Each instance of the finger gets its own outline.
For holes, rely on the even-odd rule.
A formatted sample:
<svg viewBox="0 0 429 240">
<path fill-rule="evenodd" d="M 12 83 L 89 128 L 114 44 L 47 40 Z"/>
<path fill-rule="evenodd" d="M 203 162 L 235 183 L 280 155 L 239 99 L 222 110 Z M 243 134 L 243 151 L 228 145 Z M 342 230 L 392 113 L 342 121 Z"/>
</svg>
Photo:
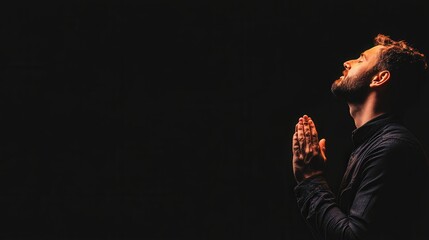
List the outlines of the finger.
<svg viewBox="0 0 429 240">
<path fill-rule="evenodd" d="M 316 148 L 319 146 L 318 137 L 318 135 L 316 127 L 313 121 L 310 118 L 309 123 L 309 124 L 311 135 L 311 145 Z"/>
<path fill-rule="evenodd" d="M 301 148 L 301 152 L 303 150 L 305 146 L 304 141 L 305 141 L 304 134 L 304 130 L 303 119 L 301 118 L 299 118 L 299 121 L 297 125 L 298 125 L 297 130 L 298 128 L 297 133 L 298 139 L 300 150 Z"/>
<path fill-rule="evenodd" d="M 298 139 L 298 134 L 296 131 L 293 135 L 292 148 L 293 155 L 294 157 L 298 157 L 299 156 L 300 148 L 300 147 Z"/>
<path fill-rule="evenodd" d="M 326 139 L 321 139 L 319 142 L 319 144 L 321 155 L 325 163 L 327 161 L 326 152 Z"/>
<path fill-rule="evenodd" d="M 311 152 L 312 148 L 311 147 L 311 135 L 310 128 L 308 120 L 308 116 L 306 115 L 305 115 L 303 117 L 303 128 L 305 140 L 305 152 L 307 153 Z"/>
</svg>

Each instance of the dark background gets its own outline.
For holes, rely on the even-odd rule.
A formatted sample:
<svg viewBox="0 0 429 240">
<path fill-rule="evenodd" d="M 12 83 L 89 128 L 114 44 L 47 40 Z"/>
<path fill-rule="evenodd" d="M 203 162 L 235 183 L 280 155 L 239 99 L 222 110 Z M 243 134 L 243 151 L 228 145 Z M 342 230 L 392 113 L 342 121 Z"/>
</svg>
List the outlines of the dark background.
<svg viewBox="0 0 429 240">
<path fill-rule="evenodd" d="M 428 10 L 423 1 L 410 0 L 400 4 L 377 1 L 176 1 L 14 1 L 0 6 L 1 33 L 0 38 L 1 86 L 0 211 L 2 239 L 279 239 L 307 240 L 311 237 L 298 211 L 293 193 L 294 181 L 291 168 L 291 138 L 297 118 L 308 113 L 318 125 L 319 136 L 327 139 L 328 162 L 326 174 L 334 192 L 338 187 L 351 147 L 350 134 L 354 127 L 346 104 L 333 98 L 330 92 L 330 84 L 341 75 L 342 63 L 370 47 L 376 33 L 384 33 L 395 39 L 404 39 L 429 56 L 429 31 Z M 425 124 L 429 99 L 425 95 L 422 108 L 415 107 L 415 115 L 409 115 L 410 126 L 429 150 L 429 131 Z"/>
</svg>

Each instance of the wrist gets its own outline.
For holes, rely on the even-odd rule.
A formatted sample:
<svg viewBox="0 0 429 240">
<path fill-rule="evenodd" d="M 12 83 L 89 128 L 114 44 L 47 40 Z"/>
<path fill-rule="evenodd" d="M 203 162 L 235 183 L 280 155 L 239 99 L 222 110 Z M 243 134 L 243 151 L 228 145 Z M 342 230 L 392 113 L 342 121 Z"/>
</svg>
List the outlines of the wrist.
<svg viewBox="0 0 429 240">
<path fill-rule="evenodd" d="M 312 173 L 307 173 L 303 174 L 303 180 L 314 177 L 314 176 L 318 176 L 323 174 L 323 171 L 322 170 L 319 170 L 315 171 L 310 172 Z"/>
<path fill-rule="evenodd" d="M 323 171 L 319 170 L 315 171 L 313 171 L 309 173 L 304 173 L 299 175 L 295 177 L 297 183 L 299 184 L 304 181 L 314 178 L 318 176 L 322 176 L 323 175 Z"/>
</svg>

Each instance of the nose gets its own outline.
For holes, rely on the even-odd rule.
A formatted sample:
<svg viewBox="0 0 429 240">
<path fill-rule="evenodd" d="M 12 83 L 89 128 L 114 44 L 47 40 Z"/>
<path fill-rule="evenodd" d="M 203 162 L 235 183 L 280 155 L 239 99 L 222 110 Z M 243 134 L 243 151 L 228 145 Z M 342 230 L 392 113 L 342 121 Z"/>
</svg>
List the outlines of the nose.
<svg viewBox="0 0 429 240">
<path fill-rule="evenodd" d="M 350 63 L 350 61 L 347 61 L 343 63 L 344 68 L 347 70 L 349 70 L 351 66 Z"/>
</svg>

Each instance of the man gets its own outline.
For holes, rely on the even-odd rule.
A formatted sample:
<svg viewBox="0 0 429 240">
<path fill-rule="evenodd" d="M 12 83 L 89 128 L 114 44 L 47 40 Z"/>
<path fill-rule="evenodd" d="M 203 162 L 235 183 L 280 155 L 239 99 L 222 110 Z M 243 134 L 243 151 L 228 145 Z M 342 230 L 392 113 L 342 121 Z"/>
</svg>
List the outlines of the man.
<svg viewBox="0 0 429 240">
<path fill-rule="evenodd" d="M 375 46 L 363 52 L 358 58 L 344 62 L 343 75 L 332 84 L 331 90 L 334 95 L 346 101 L 355 124 L 356 128 L 352 133 L 353 149 L 337 195 L 333 193 L 323 176 L 326 158 L 326 139 L 319 140 L 315 124 L 309 116 L 305 115 L 298 119 L 292 141 L 293 157 L 292 161 L 294 174 L 297 184 L 295 191 L 299 208 L 315 239 L 333 240 L 338 239 L 405 239 L 427 239 L 428 223 L 426 191 L 429 187 L 427 179 L 427 159 L 424 150 L 417 139 L 404 125 L 401 119 L 408 107 L 418 102 L 418 93 L 426 76 L 427 64 L 424 55 L 403 41 L 394 41 L 388 36 L 380 34 L 375 37 Z"/>
</svg>

